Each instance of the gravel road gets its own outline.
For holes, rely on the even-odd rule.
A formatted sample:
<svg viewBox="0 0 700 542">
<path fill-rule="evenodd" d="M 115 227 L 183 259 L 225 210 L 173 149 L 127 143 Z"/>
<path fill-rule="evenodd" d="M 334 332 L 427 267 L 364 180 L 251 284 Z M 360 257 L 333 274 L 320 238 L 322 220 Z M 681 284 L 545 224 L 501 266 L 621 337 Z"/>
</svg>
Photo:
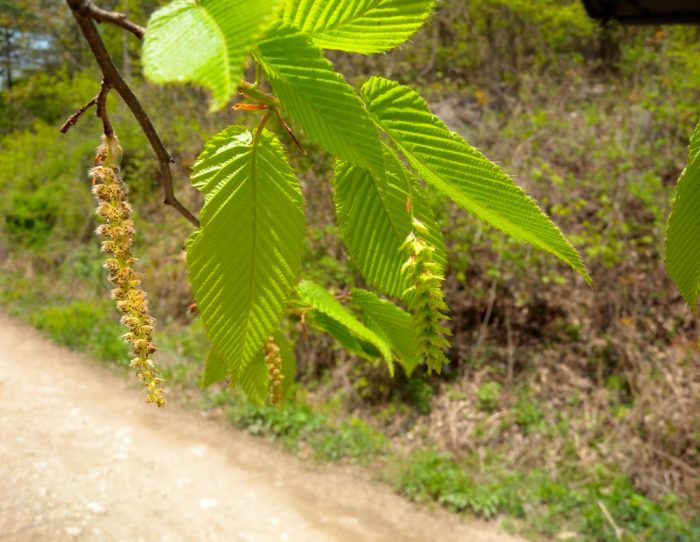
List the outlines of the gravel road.
<svg viewBox="0 0 700 542">
<path fill-rule="evenodd" d="M 408 502 L 370 479 L 363 469 L 322 465 L 301 461 L 202 413 L 170 404 L 161 411 L 143 403 L 141 390 L 108 368 L 48 342 L 36 332 L 0 313 L 0 542 L 94 541 L 107 542 L 167 541 L 414 542 L 519 542 L 491 524 L 466 521 L 448 513 L 429 511 Z"/>
</svg>

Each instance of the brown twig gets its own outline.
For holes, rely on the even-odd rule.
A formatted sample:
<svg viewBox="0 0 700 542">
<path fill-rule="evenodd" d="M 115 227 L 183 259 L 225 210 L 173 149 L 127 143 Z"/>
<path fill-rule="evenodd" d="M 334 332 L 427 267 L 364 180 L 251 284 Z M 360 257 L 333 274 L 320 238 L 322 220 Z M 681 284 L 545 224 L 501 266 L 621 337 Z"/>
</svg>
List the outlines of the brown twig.
<svg viewBox="0 0 700 542">
<path fill-rule="evenodd" d="M 68 118 L 60 128 L 60 132 L 64 134 L 68 132 L 71 127 L 76 124 L 81 115 L 87 111 L 91 107 L 97 104 L 99 94 L 91 99 Z"/>
<path fill-rule="evenodd" d="M 106 22 L 121 27 L 135 35 L 138 39 L 143 39 L 145 33 L 145 29 L 139 25 L 128 20 L 125 14 L 121 13 L 104 10 L 95 5 L 91 0 L 78 0 L 73 2 L 68 2 L 72 10 L 84 16 L 91 18 L 99 23 Z"/>
<path fill-rule="evenodd" d="M 110 136 L 114 133 L 112 126 L 107 113 L 106 99 L 111 88 L 103 79 L 100 91 L 97 96 L 96 103 L 97 107 L 96 110 L 97 116 L 103 121 L 103 130 L 105 135 Z"/>
<path fill-rule="evenodd" d="M 105 21 L 117 24 L 114 19 L 118 18 L 121 22 L 119 26 L 126 28 L 125 21 L 131 27 L 137 27 L 141 29 L 140 34 L 133 32 L 140 38 L 143 34 L 143 29 L 121 17 L 105 17 L 112 12 L 104 12 L 86 0 L 66 0 L 103 74 L 102 88 L 95 100 L 98 109 L 98 113 L 104 125 L 105 133 L 112 132 L 106 109 L 106 97 L 109 91 L 113 89 L 119 95 L 130 110 L 144 133 L 158 159 L 164 195 L 164 203 L 174 208 L 195 226 L 199 227 L 199 221 L 191 212 L 178 201 L 174 194 L 172 175 L 169 164 L 174 161 L 172 157 L 165 148 L 158 134 L 141 104 L 129 86 L 124 80 L 114 64 L 96 27 L 95 22 L 99 16 Z M 95 15 L 96 9 L 100 15 Z M 76 119 L 81 115 L 76 113 Z"/>
</svg>

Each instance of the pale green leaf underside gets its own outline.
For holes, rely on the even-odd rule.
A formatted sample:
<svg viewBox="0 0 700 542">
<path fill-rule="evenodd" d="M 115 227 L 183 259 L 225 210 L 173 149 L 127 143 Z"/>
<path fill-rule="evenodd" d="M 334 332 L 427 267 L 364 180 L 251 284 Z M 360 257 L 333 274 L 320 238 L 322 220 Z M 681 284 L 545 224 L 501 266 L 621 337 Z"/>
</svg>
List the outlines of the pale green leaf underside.
<svg viewBox="0 0 700 542">
<path fill-rule="evenodd" d="M 676 194 L 667 228 L 665 255 L 666 264 L 669 274 L 676 284 L 693 312 L 697 310 L 698 297 L 700 293 L 700 123 L 691 137 L 689 148 L 689 164 L 681 175 L 678 181 Z"/>
<path fill-rule="evenodd" d="M 367 170 L 338 161 L 335 170 L 335 190 L 334 195 L 339 227 L 345 244 L 354 263 L 368 282 L 388 295 L 401 298 L 408 287 L 402 268 L 408 256 L 401 250 L 401 246 L 412 231 L 411 216 L 407 208 L 407 199 L 411 193 L 410 204 L 416 217 L 427 226 L 429 233 L 425 238 L 436 250 L 436 259 L 441 265 L 445 263 L 444 241 L 421 188 L 388 149 L 385 153 L 385 175 L 372 174 Z"/>
<path fill-rule="evenodd" d="M 426 103 L 413 89 L 379 77 L 373 77 L 363 87 L 362 96 L 375 122 L 384 130 L 420 176 L 427 182 L 433 185 L 469 212 L 518 240 L 527 242 L 560 258 L 590 282 L 589 277 L 577 251 L 570 245 L 557 227 L 538 207 L 536 203 L 497 166 L 458 135 L 450 131 L 441 120 L 430 112 Z"/>
<path fill-rule="evenodd" d="M 277 325 L 285 309 L 299 271 L 305 232 L 302 194 L 297 181 L 285 158 L 280 144 L 270 133 L 264 132 L 257 146 L 253 147 L 251 134 L 243 127 L 233 125 L 216 136 L 209 142 L 195 165 L 192 177 L 193 184 L 205 193 L 206 203 L 200 216 L 201 228 L 187 247 L 189 277 L 205 328 L 214 347 L 226 361 L 231 378 L 238 379 Z"/>
<path fill-rule="evenodd" d="M 221 109 L 236 92 L 239 81 L 243 73 L 243 64 L 251 48 L 277 15 L 280 0 L 239 0 L 233 3 L 228 0 L 175 0 L 152 15 L 144 38 L 143 51 L 144 72 L 147 78 L 155 82 L 191 82 L 209 88 L 213 94 L 212 109 Z"/>
<path fill-rule="evenodd" d="M 312 310 L 307 315 L 306 321 L 308 325 L 317 330 L 327 334 L 334 338 L 339 344 L 349 352 L 363 358 L 371 361 L 381 356 L 377 348 L 370 343 L 356 336 L 349 328 L 338 321 L 317 310 Z"/>
<path fill-rule="evenodd" d="M 285 6 L 284 20 L 310 35 L 318 46 L 324 49 L 330 49 L 367 54 L 378 53 L 390 50 L 407 40 L 422 26 L 433 10 L 435 0 L 289 0 Z"/>
<path fill-rule="evenodd" d="M 297 291 L 302 301 L 320 313 L 333 320 L 347 329 L 356 338 L 371 344 L 376 348 L 387 363 L 391 363 L 392 359 L 390 347 L 385 341 L 359 321 L 346 307 L 339 302 L 326 290 L 312 281 L 302 280 L 297 287 Z"/>
<path fill-rule="evenodd" d="M 274 92 L 295 123 L 302 128 L 308 138 L 335 156 L 356 165 L 378 171 L 382 166 L 382 154 L 379 137 L 375 127 L 352 87 L 333 68 L 320 49 L 313 45 L 308 37 L 290 26 L 278 25 L 259 44 L 257 58 L 268 77 Z"/>
<path fill-rule="evenodd" d="M 421 360 L 416 356 L 417 346 L 417 341 L 414 324 L 410 314 L 401 308 L 369 291 L 357 288 L 352 290 L 352 301 L 362 309 L 363 319 L 368 328 L 375 332 L 389 343 L 396 354 L 399 362 L 409 377 Z"/>
</svg>

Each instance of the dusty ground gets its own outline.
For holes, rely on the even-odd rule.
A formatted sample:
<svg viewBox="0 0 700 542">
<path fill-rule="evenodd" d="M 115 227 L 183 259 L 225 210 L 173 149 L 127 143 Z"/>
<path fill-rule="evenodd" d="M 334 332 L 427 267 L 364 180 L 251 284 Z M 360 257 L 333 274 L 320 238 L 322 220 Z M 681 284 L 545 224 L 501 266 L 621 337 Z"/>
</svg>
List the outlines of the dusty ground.
<svg viewBox="0 0 700 542">
<path fill-rule="evenodd" d="M 33 330 L 0 314 L 0 541 L 212 541 L 421 541 L 518 542 L 492 525 L 466 522 L 448 514 L 427 511 L 407 502 L 387 489 L 368 480 L 361 470 L 307 464 L 282 453 L 253 438 L 195 412 L 183 410 L 172 404 L 162 411 L 143 404 L 141 391 L 132 389 L 124 379 L 105 368 L 46 341 Z"/>
</svg>

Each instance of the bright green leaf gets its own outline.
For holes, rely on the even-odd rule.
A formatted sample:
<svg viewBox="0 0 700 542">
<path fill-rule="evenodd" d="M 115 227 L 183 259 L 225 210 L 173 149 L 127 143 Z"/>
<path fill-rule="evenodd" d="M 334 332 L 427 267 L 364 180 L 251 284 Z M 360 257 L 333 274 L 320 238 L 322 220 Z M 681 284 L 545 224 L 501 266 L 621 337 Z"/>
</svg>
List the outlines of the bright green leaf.
<svg viewBox="0 0 700 542">
<path fill-rule="evenodd" d="M 317 310 L 313 310 L 307 313 L 306 321 L 308 325 L 317 330 L 327 334 L 334 338 L 343 347 L 349 352 L 365 359 L 369 360 L 373 360 L 381 356 L 380 352 L 370 343 L 357 337 L 347 326 Z"/>
<path fill-rule="evenodd" d="M 666 266 L 670 275 L 680 290 L 684 298 L 693 312 L 697 311 L 698 296 L 700 295 L 700 125 L 699 123 L 690 139 L 689 152 L 689 164 L 682 173 L 678 181 L 676 194 L 668 224 L 665 251 Z"/>
<path fill-rule="evenodd" d="M 310 34 L 317 45 L 322 48 L 367 54 L 378 53 L 390 50 L 407 40 L 422 26 L 432 12 L 435 0 L 288 0 L 284 13 L 284 20 L 292 24 L 304 32 Z"/>
<path fill-rule="evenodd" d="M 218 355 L 213 347 L 210 348 L 205 361 L 205 366 L 200 383 L 200 387 L 204 389 L 217 382 L 224 380 L 228 375 L 228 368 L 225 360 Z"/>
<path fill-rule="evenodd" d="M 212 109 L 221 109 L 236 94 L 239 81 L 243 73 L 243 64 L 250 50 L 277 15 L 280 0 L 239 0 L 234 3 L 227 0 L 176 0 L 153 13 L 144 38 L 143 51 L 144 74 L 154 82 L 190 82 L 207 87 L 213 94 Z"/>
<path fill-rule="evenodd" d="M 389 295 L 401 298 L 408 286 L 402 268 L 407 256 L 400 248 L 412 230 L 411 217 L 407 204 L 410 195 L 410 207 L 418 219 L 425 224 L 429 232 L 426 240 L 435 247 L 438 262 L 444 265 L 445 261 L 444 241 L 421 188 L 392 152 L 387 150 L 385 154 L 385 175 L 372 174 L 367 170 L 338 161 L 335 170 L 335 199 L 338 222 L 343 238 L 354 263 L 368 282 Z"/>
<path fill-rule="evenodd" d="M 535 202 L 500 168 L 462 138 L 448 129 L 440 119 L 431 113 L 425 101 L 412 89 L 381 77 L 373 77 L 362 88 L 363 99 L 375 121 L 387 134 L 422 178 L 443 192 L 466 210 L 518 240 L 527 242 L 560 258 L 590 282 L 589 277 L 579 255 L 549 218 L 540 210 Z"/>
<path fill-rule="evenodd" d="M 231 379 L 230 388 L 240 387 L 250 400 L 259 404 L 265 403 L 269 393 L 269 373 L 262 349 L 254 357 L 240 376 L 235 379 Z M 272 336 L 280 348 L 280 354 L 282 361 L 281 370 L 284 377 L 282 383 L 282 395 L 283 399 L 288 396 L 294 385 L 297 369 L 296 358 L 287 338 L 280 330 L 276 330 Z M 204 372 L 200 387 L 205 388 L 215 383 L 223 380 L 229 375 L 227 362 L 212 347 L 207 356 Z"/>
<path fill-rule="evenodd" d="M 281 371 L 283 376 L 282 385 L 282 400 L 288 398 L 294 386 L 297 372 L 297 363 L 294 351 L 288 340 L 282 331 L 278 330 L 272 335 L 280 349 L 281 365 Z"/>
<path fill-rule="evenodd" d="M 297 286 L 297 291 L 303 303 L 309 306 L 346 329 L 355 338 L 368 343 L 375 347 L 387 363 L 391 366 L 392 358 L 390 347 L 385 341 L 359 321 L 352 312 L 338 301 L 326 290 L 312 281 L 304 280 Z"/>
<path fill-rule="evenodd" d="M 274 92 L 291 117 L 304 131 L 307 137 L 335 156 L 351 163 L 376 171 L 382 169 L 382 153 L 378 133 L 361 102 L 350 85 L 333 68 L 320 49 L 313 45 L 308 37 L 291 27 L 280 25 L 273 29 L 263 41 L 259 43 L 257 57 L 269 79 Z"/>
<path fill-rule="evenodd" d="M 247 365 L 238 378 L 232 377 L 229 387 L 231 389 L 240 388 L 251 402 L 264 405 L 267 400 L 269 391 L 269 377 L 268 366 L 263 352 L 259 351 Z"/>
<path fill-rule="evenodd" d="M 251 134 L 244 127 L 232 126 L 212 138 L 195 165 L 192 177 L 193 184 L 205 193 L 206 203 L 201 215 L 201 229 L 187 247 L 189 277 L 205 328 L 214 347 L 226 361 L 232 378 L 239 380 L 245 369 L 275 329 L 285 309 L 299 271 L 305 233 L 302 195 L 297 180 L 287 162 L 280 144 L 270 133 L 264 131 L 257 145 L 253 147 Z"/>
<path fill-rule="evenodd" d="M 357 288 L 352 290 L 352 301 L 361 308 L 364 321 L 368 328 L 374 331 L 390 343 L 393 351 L 397 353 L 398 360 L 409 377 L 421 360 L 416 356 L 417 346 L 417 341 L 414 324 L 410 314 L 401 308 L 369 291 Z"/>
</svg>

